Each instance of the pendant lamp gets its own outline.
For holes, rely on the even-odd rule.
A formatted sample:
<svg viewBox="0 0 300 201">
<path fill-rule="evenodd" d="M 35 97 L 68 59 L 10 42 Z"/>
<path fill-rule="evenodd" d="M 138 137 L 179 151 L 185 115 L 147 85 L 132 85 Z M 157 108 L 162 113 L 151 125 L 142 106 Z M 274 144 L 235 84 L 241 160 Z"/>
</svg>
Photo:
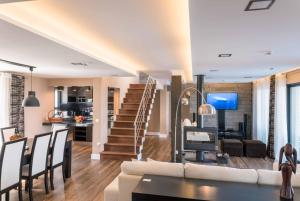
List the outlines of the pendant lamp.
<svg viewBox="0 0 300 201">
<path fill-rule="evenodd" d="M 28 96 L 23 100 L 22 107 L 40 107 L 40 103 L 36 96 L 35 90 L 34 92 L 32 89 L 32 77 L 33 67 L 29 67 L 29 69 L 31 73 L 30 77 L 31 81 L 31 87 L 29 92 L 28 90 Z"/>
</svg>

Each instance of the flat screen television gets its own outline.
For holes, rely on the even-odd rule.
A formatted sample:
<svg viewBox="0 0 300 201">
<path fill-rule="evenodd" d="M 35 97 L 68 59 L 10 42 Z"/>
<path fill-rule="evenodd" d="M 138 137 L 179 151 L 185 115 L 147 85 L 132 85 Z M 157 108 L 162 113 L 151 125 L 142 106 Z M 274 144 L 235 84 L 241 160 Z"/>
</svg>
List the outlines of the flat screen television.
<svg viewBox="0 0 300 201">
<path fill-rule="evenodd" d="M 234 92 L 230 92 L 228 93 L 208 93 L 207 96 L 207 103 L 213 105 L 216 109 L 217 110 L 237 110 L 238 108 L 238 94 Z"/>
</svg>

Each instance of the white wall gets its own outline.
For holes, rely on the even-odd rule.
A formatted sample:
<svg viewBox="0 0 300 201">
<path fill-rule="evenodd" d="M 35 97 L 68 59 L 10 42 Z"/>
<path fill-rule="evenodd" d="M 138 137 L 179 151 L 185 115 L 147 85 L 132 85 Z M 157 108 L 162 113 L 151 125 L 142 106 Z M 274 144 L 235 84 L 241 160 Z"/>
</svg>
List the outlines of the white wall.
<svg viewBox="0 0 300 201">
<path fill-rule="evenodd" d="M 48 84 L 48 80 L 44 78 L 41 78 L 33 77 L 33 89 L 36 93 L 36 97 L 39 99 L 40 103 L 40 107 L 28 108 L 30 107 L 24 108 L 24 116 L 25 132 L 25 136 L 29 138 L 33 138 L 35 134 L 39 134 L 50 131 L 50 127 L 48 126 L 43 126 L 42 124 L 45 120 L 47 116 L 49 111 L 54 108 L 54 92 L 53 87 L 49 87 Z M 25 97 L 27 97 L 28 92 L 30 89 L 30 77 L 26 76 L 25 79 Z"/>
</svg>

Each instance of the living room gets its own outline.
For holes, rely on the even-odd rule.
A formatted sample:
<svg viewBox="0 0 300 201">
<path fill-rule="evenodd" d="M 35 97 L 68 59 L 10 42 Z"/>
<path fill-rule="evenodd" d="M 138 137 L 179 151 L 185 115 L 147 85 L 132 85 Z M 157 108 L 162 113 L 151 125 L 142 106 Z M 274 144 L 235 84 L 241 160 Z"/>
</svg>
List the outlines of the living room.
<svg viewBox="0 0 300 201">
<path fill-rule="evenodd" d="M 182 83 L 181 76 L 173 75 L 170 88 L 171 98 L 171 121 L 177 122 L 177 129 L 173 123 L 170 135 L 171 144 L 170 157 L 160 158 L 155 155 L 149 155 L 148 147 L 144 148 L 142 161 L 126 161 L 121 164 L 121 173 L 104 189 L 104 200 L 110 201 L 117 200 L 162 200 L 167 199 L 194 200 L 298 200 L 298 193 L 299 179 L 297 153 L 300 147 L 297 142 L 299 137 L 297 124 L 298 120 L 299 89 L 300 69 L 293 69 L 278 73 L 249 82 L 219 83 L 204 83 L 201 76 L 197 76 L 197 83 Z M 170 142 L 165 141 L 163 145 L 167 146 Z M 282 181 L 289 180 L 288 184 Z M 198 127 L 199 123 L 203 126 Z M 249 195 L 250 190 L 253 194 Z M 212 95 L 214 99 L 210 99 Z"/>
<path fill-rule="evenodd" d="M 88 201 L 209 200 L 213 201 L 246 200 L 300 200 L 300 178 L 297 155 L 300 151 L 299 115 L 300 89 L 299 12 L 300 4 L 297 0 L 89 0 L 2 0 L 0 4 L 0 108 L 1 149 L 0 156 L 0 192 L 2 199 L 11 200 L 80 200 Z"/>
</svg>

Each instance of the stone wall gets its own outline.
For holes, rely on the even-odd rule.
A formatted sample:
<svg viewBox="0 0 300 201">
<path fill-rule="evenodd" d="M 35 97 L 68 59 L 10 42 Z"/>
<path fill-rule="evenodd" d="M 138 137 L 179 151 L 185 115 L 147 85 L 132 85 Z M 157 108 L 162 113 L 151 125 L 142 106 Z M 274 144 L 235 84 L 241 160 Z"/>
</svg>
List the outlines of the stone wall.
<svg viewBox="0 0 300 201">
<path fill-rule="evenodd" d="M 231 128 L 235 130 L 239 130 L 239 122 L 243 122 L 243 115 L 246 114 L 248 115 L 248 121 L 247 130 L 248 138 L 251 138 L 252 134 L 252 83 L 206 83 L 204 86 L 204 95 L 205 99 L 208 92 L 238 92 L 238 110 L 226 110 L 225 115 L 225 125 L 226 129 Z M 192 120 L 192 113 L 196 111 L 196 94 L 192 94 L 191 99 L 190 98 L 191 104 L 188 106 L 182 106 L 182 118 L 188 118 Z M 204 126 L 207 127 L 217 127 L 217 116 L 207 116 L 203 118 Z M 196 84 L 184 84 L 184 89 L 191 86 L 196 87 Z"/>
</svg>

